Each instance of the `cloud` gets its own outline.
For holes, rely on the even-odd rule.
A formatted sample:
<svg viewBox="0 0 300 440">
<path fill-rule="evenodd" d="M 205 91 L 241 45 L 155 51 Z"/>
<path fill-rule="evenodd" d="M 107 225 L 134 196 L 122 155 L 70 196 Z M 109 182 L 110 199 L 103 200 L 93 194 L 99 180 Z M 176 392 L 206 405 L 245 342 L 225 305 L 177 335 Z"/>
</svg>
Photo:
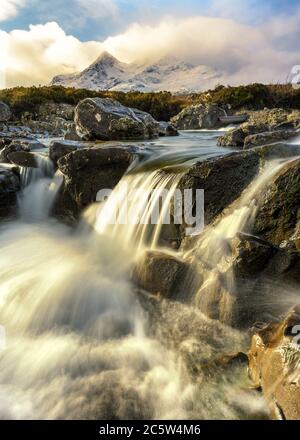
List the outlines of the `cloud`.
<svg viewBox="0 0 300 440">
<path fill-rule="evenodd" d="M 97 58 L 103 50 L 107 50 L 122 61 L 129 62 L 155 61 L 162 57 L 170 55 L 185 60 L 208 66 L 216 70 L 219 74 L 218 82 L 233 84 L 252 82 L 279 82 L 285 81 L 293 65 L 300 63 L 299 33 L 300 23 L 300 10 L 291 16 L 278 16 L 261 25 L 248 25 L 228 18 L 199 16 L 187 18 L 164 17 L 156 24 L 133 23 L 125 32 L 108 38 L 101 42 L 92 41 L 83 42 L 71 35 L 67 35 L 57 23 L 53 22 L 42 25 L 30 26 L 29 30 L 15 30 L 9 33 L 0 31 L 0 48 L 2 52 L 6 49 L 6 55 L 0 62 L 5 63 L 6 77 L 6 86 L 41 84 L 48 84 L 53 76 L 82 70 Z M 91 0 L 85 4 L 91 6 L 95 0 Z"/>
<path fill-rule="evenodd" d="M 199 17 L 180 19 L 166 18 L 155 26 L 136 24 L 131 25 L 125 33 L 106 39 L 103 44 L 106 49 L 123 61 L 129 62 L 138 60 L 157 59 L 169 54 L 181 58 L 210 66 L 223 73 L 223 80 L 231 83 L 260 81 L 269 82 L 284 81 L 292 65 L 300 63 L 300 49 L 293 47 L 278 48 L 278 27 L 273 22 L 267 23 L 262 26 L 253 26 L 240 23 L 231 19 L 211 17 Z M 280 21 L 281 29 L 280 37 L 290 35 L 289 25 L 291 21 L 291 29 L 300 28 L 300 15 L 298 19 L 294 17 Z"/>
<path fill-rule="evenodd" d="M 113 0 L 75 0 L 75 4 L 76 2 L 84 12 L 88 14 L 88 16 L 95 18 L 99 18 L 112 17 L 116 16 L 118 12 L 118 8 L 116 4 Z"/>
<path fill-rule="evenodd" d="M 20 85 L 47 84 L 57 73 L 70 73 L 81 70 L 91 63 L 99 54 L 102 50 L 101 43 L 92 41 L 88 42 L 83 42 L 72 36 L 68 35 L 61 29 L 57 23 L 52 22 L 44 25 L 31 25 L 28 31 L 20 30 L 15 30 L 9 33 L 0 31 L 0 48 L 6 53 L 4 63 L 1 68 L 5 70 L 6 87 Z"/>
<path fill-rule="evenodd" d="M 27 0 L 1 0 L 0 9 L 0 21 L 3 21 L 9 19 L 13 17 L 18 14 L 17 13 L 19 8 L 25 5 L 26 1 Z"/>
</svg>

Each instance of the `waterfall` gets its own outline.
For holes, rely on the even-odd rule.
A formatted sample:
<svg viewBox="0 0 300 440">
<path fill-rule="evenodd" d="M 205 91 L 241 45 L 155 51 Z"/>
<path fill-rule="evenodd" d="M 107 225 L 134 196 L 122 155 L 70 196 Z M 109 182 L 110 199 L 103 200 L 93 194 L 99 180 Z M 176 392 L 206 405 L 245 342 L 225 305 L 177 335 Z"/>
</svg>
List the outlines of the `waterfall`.
<svg viewBox="0 0 300 440">
<path fill-rule="evenodd" d="M 102 207 L 98 210 L 95 223 L 95 230 L 100 234 L 108 234 L 116 240 L 122 247 L 134 249 L 134 251 L 137 256 L 146 248 L 155 249 L 158 245 L 160 234 L 165 220 L 168 216 L 173 196 L 179 181 L 183 173 L 171 173 L 160 170 L 155 170 L 142 173 L 131 173 L 126 175 L 116 187 L 107 201 Z"/>
<path fill-rule="evenodd" d="M 217 223 L 207 228 L 202 235 L 200 235 L 192 250 L 187 252 L 184 258 L 195 258 L 212 269 L 204 273 L 204 281 L 195 298 L 197 305 L 203 313 L 210 315 L 211 307 L 218 300 L 219 314 L 221 321 L 231 325 L 232 319 L 232 310 L 235 300 L 233 293 L 235 290 L 235 278 L 231 268 L 227 261 L 230 254 L 228 247 L 228 240 L 234 237 L 240 232 L 251 233 L 252 226 L 258 208 L 257 197 L 265 188 L 267 184 L 286 164 L 295 160 L 295 157 L 287 159 L 278 159 L 267 162 L 259 174 L 232 206 L 226 210 L 230 212 L 221 218 Z M 225 277 L 227 289 L 221 289 L 219 281 L 219 274 Z"/>
<path fill-rule="evenodd" d="M 21 168 L 21 180 L 22 190 L 19 199 L 19 212 L 22 219 L 28 221 L 37 221 L 46 220 L 48 217 L 56 195 L 62 182 L 62 175 L 58 170 L 54 176 L 54 169 L 52 161 L 46 156 L 39 154 L 35 154 L 35 158 L 37 163 L 37 168 L 25 167 Z"/>
<path fill-rule="evenodd" d="M 33 170 L 22 169 L 22 191 L 19 202 L 20 219 L 0 227 L 0 325 L 4 327 L 7 335 L 6 348 L 0 351 L 0 418 L 55 419 L 160 419 L 243 418 L 262 412 L 263 403 L 254 393 L 246 390 L 247 381 L 244 369 L 237 366 L 226 369 L 216 367 L 214 361 L 224 353 L 245 350 L 247 341 L 244 334 L 208 317 L 192 304 L 170 302 L 138 293 L 132 284 L 130 278 L 133 263 L 146 248 L 158 250 L 165 216 L 182 174 L 162 170 L 144 171 L 132 169 L 124 176 L 105 202 L 100 201 L 85 212 L 80 226 L 75 230 L 59 223 L 49 221 L 48 215 L 62 177 L 58 174 L 53 176 L 52 164 L 44 157 L 38 157 L 39 167 Z M 219 253 L 219 243 L 251 224 L 251 199 L 264 183 L 256 181 L 244 194 L 235 210 L 200 237 L 193 251 L 193 257 L 205 260 L 216 267 L 220 264 L 223 253 Z M 129 222 L 113 222 L 117 213 L 122 220 L 125 210 L 128 214 Z M 156 320 L 154 325 L 147 314 L 151 307 Z M 158 204 L 160 208 L 156 223 L 151 224 Z M 257 179 L 270 178 L 271 174 L 263 174 Z M 192 254 L 183 255 L 188 261 Z M 137 298 L 144 302 L 142 308 Z"/>
</svg>

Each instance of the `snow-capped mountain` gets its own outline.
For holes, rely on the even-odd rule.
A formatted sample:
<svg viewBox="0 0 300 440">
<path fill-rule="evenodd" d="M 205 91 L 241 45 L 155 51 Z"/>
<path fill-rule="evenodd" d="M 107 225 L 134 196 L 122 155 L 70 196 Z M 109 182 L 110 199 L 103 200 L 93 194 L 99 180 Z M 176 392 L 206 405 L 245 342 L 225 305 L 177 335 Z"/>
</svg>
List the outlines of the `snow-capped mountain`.
<svg viewBox="0 0 300 440">
<path fill-rule="evenodd" d="M 195 65 L 183 61 L 179 61 L 174 58 L 166 57 L 153 64 L 139 64 L 133 63 L 129 64 L 121 62 L 107 52 L 103 52 L 97 60 L 86 69 L 81 72 L 67 75 L 62 75 L 54 77 L 51 84 L 79 88 L 83 88 L 95 90 L 134 91 L 142 91 L 146 92 L 161 91 L 167 90 L 173 92 L 187 92 L 207 89 L 216 83 L 218 79 L 221 75 L 209 67 L 202 65 Z"/>
</svg>

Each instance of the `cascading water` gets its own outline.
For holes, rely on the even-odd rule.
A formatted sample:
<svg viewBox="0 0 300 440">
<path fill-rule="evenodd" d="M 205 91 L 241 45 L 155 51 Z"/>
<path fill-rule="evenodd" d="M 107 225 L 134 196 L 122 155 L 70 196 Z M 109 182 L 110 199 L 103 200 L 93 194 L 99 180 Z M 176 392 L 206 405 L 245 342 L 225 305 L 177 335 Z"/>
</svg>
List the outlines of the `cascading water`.
<svg viewBox="0 0 300 440">
<path fill-rule="evenodd" d="M 24 220 L 33 221 L 40 221 L 48 218 L 51 208 L 62 181 L 62 176 L 59 171 L 54 176 L 54 169 L 52 161 L 47 157 L 41 154 L 34 154 L 37 168 L 27 167 L 21 167 L 21 179 L 22 191 L 19 198 L 19 209 L 20 215 Z"/>
<path fill-rule="evenodd" d="M 166 199 L 154 228 L 149 228 L 149 222 L 155 202 L 163 189 L 169 189 L 171 199 L 181 175 L 157 171 L 134 173 L 132 169 L 121 181 L 104 205 L 88 209 L 85 220 L 93 210 L 93 228 L 79 227 L 76 231 L 47 218 L 51 204 L 45 203 L 43 197 L 52 201 L 51 185 L 56 181 L 43 172 L 37 177 L 23 178 L 24 186 L 20 199 L 20 218 L 11 224 L 0 227 L 1 254 L 0 259 L 0 324 L 5 327 L 7 338 L 5 350 L 0 351 L 0 418 L 89 418 L 94 419 L 121 418 L 244 418 L 260 412 L 264 404 L 250 391 L 241 390 L 246 382 L 245 371 L 237 366 L 226 371 L 211 367 L 207 376 L 204 366 L 222 354 L 245 348 L 245 335 L 208 318 L 193 306 L 177 303 L 151 302 L 144 308 L 153 307 L 157 316 L 155 336 L 149 329 L 147 314 L 140 305 L 130 280 L 131 265 L 144 248 L 158 248 L 163 215 L 168 203 Z M 144 221 L 127 225 L 111 224 L 114 208 L 120 208 L 116 201 L 116 191 L 125 187 L 148 190 L 137 194 L 132 201 L 136 217 Z M 149 196 L 149 188 L 158 190 Z M 211 233 L 211 241 L 205 246 L 211 246 L 214 239 Z M 196 377 L 190 370 L 198 370 Z"/>
</svg>

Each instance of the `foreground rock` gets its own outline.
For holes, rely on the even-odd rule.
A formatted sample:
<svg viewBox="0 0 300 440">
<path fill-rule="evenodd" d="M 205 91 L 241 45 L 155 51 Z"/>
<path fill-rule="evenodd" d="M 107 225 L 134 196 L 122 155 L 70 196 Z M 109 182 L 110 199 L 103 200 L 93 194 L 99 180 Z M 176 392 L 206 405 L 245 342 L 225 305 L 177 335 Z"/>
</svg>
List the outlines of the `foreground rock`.
<svg viewBox="0 0 300 440">
<path fill-rule="evenodd" d="M 259 203 L 259 207 L 254 224 L 253 230 L 256 235 L 263 237 L 275 245 L 285 245 L 287 241 L 291 243 L 295 247 L 300 251 L 300 160 L 298 159 L 286 165 L 272 180 L 267 186 L 264 193 L 260 194 Z"/>
<path fill-rule="evenodd" d="M 224 116 L 224 110 L 213 104 L 198 104 L 196 105 L 192 105 L 185 108 L 177 115 L 171 119 L 171 123 L 178 129 L 182 130 L 193 129 L 212 129 L 220 127 L 222 125 L 219 119 L 220 116 Z"/>
<path fill-rule="evenodd" d="M 185 279 L 189 271 L 189 265 L 185 262 L 169 254 L 158 251 L 147 251 L 133 271 L 133 279 L 137 286 L 151 293 L 160 295 L 167 298 L 178 298 L 182 294 L 181 290 L 183 287 Z"/>
<path fill-rule="evenodd" d="M 255 332 L 253 336 L 250 350 L 248 354 L 249 362 L 249 374 L 257 388 L 261 388 L 264 395 L 272 411 L 273 419 L 299 420 L 300 416 L 300 353 L 298 340 L 300 321 L 300 307 L 298 306 L 291 311 L 281 323 L 273 323 L 263 326 Z"/>
<path fill-rule="evenodd" d="M 16 207 L 17 195 L 18 190 L 19 192 L 20 186 L 20 179 L 18 174 L 16 168 L 7 166 L 3 166 L 2 167 L 0 163 L 0 218 L 6 217 L 12 214 Z"/>
<path fill-rule="evenodd" d="M 11 111 L 8 105 L 1 101 L 0 102 L 0 122 L 5 122 L 9 121 L 12 115 Z"/>
<path fill-rule="evenodd" d="M 80 102 L 75 109 L 75 121 L 77 133 L 85 140 L 111 140 L 134 139 L 149 139 L 158 136 L 159 130 L 159 123 L 153 119 L 151 115 L 136 109 L 132 109 L 124 106 L 117 101 L 112 99 L 96 98 L 89 98 Z"/>
<path fill-rule="evenodd" d="M 37 157 L 33 154 L 28 152 L 20 151 L 16 151 L 18 152 L 13 152 L 9 154 L 8 153 L 8 158 L 9 162 L 17 166 L 24 167 L 34 168 L 38 168 L 38 162 Z"/>
<path fill-rule="evenodd" d="M 135 156 L 128 148 L 98 146 L 93 148 L 76 150 L 62 157 L 58 161 L 58 168 L 62 172 L 64 179 L 60 192 L 57 198 L 54 213 L 65 220 L 70 221 L 76 221 L 84 208 L 96 201 L 96 197 L 99 190 L 104 189 L 113 189 L 124 174 Z"/>
<path fill-rule="evenodd" d="M 195 164 L 181 179 L 178 186 L 180 190 L 191 189 L 194 193 L 198 189 L 204 190 L 204 217 L 205 225 L 210 223 L 230 204 L 234 201 L 249 184 L 258 172 L 261 158 L 257 151 L 246 151 L 239 153 L 232 153 L 225 156 L 207 160 Z M 179 235 L 183 238 L 187 226 L 185 223 L 179 226 Z M 196 201 L 193 197 L 192 204 Z M 189 210 L 191 213 L 192 207 Z"/>
</svg>

